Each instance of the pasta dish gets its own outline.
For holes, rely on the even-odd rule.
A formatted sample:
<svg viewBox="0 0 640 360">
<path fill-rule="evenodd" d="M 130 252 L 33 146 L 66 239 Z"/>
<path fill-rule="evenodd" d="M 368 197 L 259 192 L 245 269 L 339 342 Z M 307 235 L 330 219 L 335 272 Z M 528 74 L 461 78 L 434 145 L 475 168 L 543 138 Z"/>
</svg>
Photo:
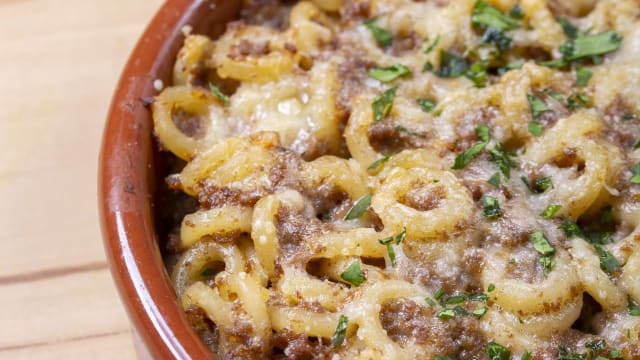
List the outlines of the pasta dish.
<svg viewBox="0 0 640 360">
<path fill-rule="evenodd" d="M 194 329 L 220 359 L 640 359 L 640 40 L 640 0 L 323 0 L 303 1 L 245 0 L 239 16 L 217 40 L 185 30 L 185 40 L 173 67 L 173 82 L 159 93 L 152 105 L 155 134 L 162 149 L 172 153 L 174 171 L 165 179 L 170 189 L 182 195 L 169 208 L 176 219 L 163 252 L 179 301 Z"/>
</svg>

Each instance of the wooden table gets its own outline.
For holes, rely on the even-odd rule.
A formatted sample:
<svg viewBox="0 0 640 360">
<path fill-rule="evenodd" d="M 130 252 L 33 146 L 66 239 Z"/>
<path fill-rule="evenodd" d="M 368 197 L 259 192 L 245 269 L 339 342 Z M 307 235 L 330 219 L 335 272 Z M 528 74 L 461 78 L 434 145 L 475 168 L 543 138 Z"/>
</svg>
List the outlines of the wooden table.
<svg viewBox="0 0 640 360">
<path fill-rule="evenodd" d="M 106 263 L 99 229 L 96 199 L 97 160 L 103 124 L 112 92 L 128 55 L 144 27 L 161 4 L 161 0 L 0 0 L 0 165 L 0 359 L 133 359 L 135 355 L 127 319 L 117 295 Z"/>
</svg>

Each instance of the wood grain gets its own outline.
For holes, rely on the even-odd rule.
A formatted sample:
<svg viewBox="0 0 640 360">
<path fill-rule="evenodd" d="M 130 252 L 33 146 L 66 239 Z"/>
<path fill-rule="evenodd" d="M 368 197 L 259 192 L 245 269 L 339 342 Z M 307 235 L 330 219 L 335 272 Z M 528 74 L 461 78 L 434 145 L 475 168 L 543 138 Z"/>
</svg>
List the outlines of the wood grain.
<svg viewBox="0 0 640 360">
<path fill-rule="evenodd" d="M 0 329 L 0 358 L 21 359 L 64 359 L 73 358 L 112 359 L 133 359 L 135 355 L 127 320 L 108 272 L 98 225 L 96 197 L 97 159 L 102 128 L 111 95 L 127 57 L 146 24 L 160 5 L 161 0 L 0 0 L 0 100 L 0 196 L 0 315 L 3 325 Z"/>
</svg>

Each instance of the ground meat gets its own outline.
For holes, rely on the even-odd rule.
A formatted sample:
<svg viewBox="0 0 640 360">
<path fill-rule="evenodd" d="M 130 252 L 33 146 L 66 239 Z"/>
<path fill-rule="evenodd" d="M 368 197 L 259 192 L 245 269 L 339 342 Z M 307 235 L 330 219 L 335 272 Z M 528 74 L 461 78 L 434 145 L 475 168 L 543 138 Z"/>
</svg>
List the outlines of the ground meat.
<svg viewBox="0 0 640 360">
<path fill-rule="evenodd" d="M 241 11 L 240 16 L 247 24 L 254 25 L 260 25 L 282 30 L 286 29 L 288 26 L 289 15 L 292 5 L 296 1 L 266 0 L 245 0 Z"/>
<path fill-rule="evenodd" d="M 218 347 L 219 339 L 219 334 L 216 326 L 209 318 L 204 310 L 198 307 L 192 306 L 184 310 L 188 321 L 203 341 L 212 352 L 216 352 Z"/>
<path fill-rule="evenodd" d="M 394 56 L 402 56 L 404 52 L 415 50 L 422 46 L 423 46 L 424 42 L 419 35 L 413 31 L 408 32 L 410 33 L 404 34 L 396 35 L 392 41 L 391 52 Z"/>
<path fill-rule="evenodd" d="M 277 236 L 280 242 L 280 248 L 284 250 L 285 256 L 294 254 L 300 244 L 304 239 L 322 232 L 331 229 L 331 226 L 323 223 L 316 218 L 309 218 L 300 213 L 294 212 L 289 207 L 283 206 L 279 209 L 276 219 L 277 227 Z"/>
<path fill-rule="evenodd" d="M 604 109 L 604 114 L 603 119 L 608 126 L 604 131 L 604 137 L 615 145 L 628 149 L 633 147 L 638 143 L 639 139 L 638 134 L 640 134 L 640 119 L 633 111 L 633 106 L 629 105 L 621 95 L 618 95 L 610 105 Z"/>
<path fill-rule="evenodd" d="M 329 345 L 324 344 L 315 339 L 312 339 L 304 335 L 294 333 L 286 329 L 284 331 L 274 333 L 271 339 L 272 344 L 275 350 L 271 357 L 273 359 L 288 359 L 295 360 L 318 359 L 330 359 L 333 353 L 333 348 Z"/>
<path fill-rule="evenodd" d="M 172 119 L 174 123 L 178 128 L 181 132 L 190 137 L 198 139 L 203 137 L 206 133 L 206 129 L 203 123 L 201 116 L 196 114 L 191 114 L 184 111 L 176 111 L 172 113 Z"/>
<path fill-rule="evenodd" d="M 341 21 L 343 26 L 362 22 L 370 17 L 370 2 L 366 0 L 345 0 L 343 5 L 340 10 L 340 15 Z"/>
<path fill-rule="evenodd" d="M 484 337 L 477 319 L 471 316 L 457 316 L 453 319 L 445 320 L 437 318 L 435 309 L 425 306 L 419 305 L 412 301 L 402 299 L 385 303 L 381 309 L 380 320 L 389 337 L 402 346 L 412 342 L 434 349 L 437 354 L 451 356 L 462 359 L 486 359 L 484 345 L 487 341 Z"/>
<path fill-rule="evenodd" d="M 413 132 L 409 129 L 402 128 L 388 120 L 383 120 L 370 125 L 367 133 L 370 145 L 379 153 L 388 154 L 393 154 L 405 149 L 422 148 L 428 146 L 427 136 L 421 133 Z"/>
<path fill-rule="evenodd" d="M 421 183 L 415 183 L 407 193 L 400 197 L 399 202 L 420 211 L 428 211 L 437 208 L 446 197 L 446 192 L 444 187 L 438 186 L 427 189 Z"/>
</svg>

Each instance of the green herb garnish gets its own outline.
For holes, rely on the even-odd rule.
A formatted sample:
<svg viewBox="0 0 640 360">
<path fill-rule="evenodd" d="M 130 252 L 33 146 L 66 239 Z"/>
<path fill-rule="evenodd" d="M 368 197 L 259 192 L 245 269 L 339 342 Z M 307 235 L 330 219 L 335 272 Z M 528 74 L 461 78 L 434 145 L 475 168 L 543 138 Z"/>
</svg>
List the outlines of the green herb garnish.
<svg viewBox="0 0 640 360">
<path fill-rule="evenodd" d="M 370 170 L 375 170 L 379 167 L 383 165 L 385 163 L 390 159 L 390 155 L 383 155 L 383 157 L 373 162 L 367 169 Z"/>
<path fill-rule="evenodd" d="M 485 86 L 488 79 L 488 64 L 485 62 L 475 62 L 464 75 L 474 83 L 476 87 L 481 88 Z"/>
<path fill-rule="evenodd" d="M 582 231 L 578 225 L 573 221 L 569 219 L 564 219 L 562 226 L 563 231 L 564 231 L 567 238 L 578 237 L 584 238 L 584 235 Z"/>
<path fill-rule="evenodd" d="M 364 274 L 361 269 L 360 261 L 354 261 L 346 270 L 346 271 L 341 274 L 341 278 L 345 281 L 357 287 L 361 285 L 366 279 Z"/>
<path fill-rule="evenodd" d="M 483 195 L 482 200 L 484 217 L 489 219 L 493 219 L 497 218 L 503 214 L 500 208 L 498 200 L 494 197 L 487 195 Z"/>
<path fill-rule="evenodd" d="M 519 22 L 512 17 L 506 15 L 496 8 L 482 0 L 477 0 L 474 5 L 474 9 L 471 21 L 473 25 L 479 26 L 485 28 L 493 27 L 502 31 L 507 31 L 519 28 L 520 26 Z"/>
<path fill-rule="evenodd" d="M 640 184 L 640 163 L 636 163 L 631 170 L 633 175 L 630 179 L 630 182 L 636 184 Z"/>
<path fill-rule="evenodd" d="M 630 296 L 629 295 L 627 299 L 628 301 L 628 311 L 631 316 L 640 316 L 640 305 L 634 303 Z"/>
<path fill-rule="evenodd" d="M 564 33 L 570 38 L 573 39 L 577 37 L 580 33 L 578 29 L 565 18 L 561 17 L 557 19 L 556 19 L 562 28 Z"/>
<path fill-rule="evenodd" d="M 395 64 L 388 67 L 379 68 L 375 68 L 371 69 L 368 73 L 369 77 L 373 78 L 382 82 L 389 82 L 394 80 L 400 77 L 411 75 L 411 70 L 405 66 L 401 64 Z"/>
<path fill-rule="evenodd" d="M 372 195 L 369 194 L 362 197 L 357 201 L 347 214 L 343 220 L 351 220 L 360 218 L 369 207 L 371 203 Z"/>
<path fill-rule="evenodd" d="M 545 209 L 540 215 L 544 218 L 546 219 L 550 219 L 554 217 L 555 215 L 562 207 L 561 205 L 555 205 L 551 204 L 553 205 L 548 205 Z"/>
<path fill-rule="evenodd" d="M 575 73 L 576 71 L 576 85 L 579 87 L 583 87 L 587 85 L 593 74 L 592 72 L 584 68 L 576 68 Z"/>
<path fill-rule="evenodd" d="M 616 32 L 610 30 L 597 34 L 579 34 L 574 38 L 561 45 L 559 49 L 562 54 L 565 61 L 573 61 L 596 56 L 603 55 L 618 49 L 622 41 L 622 37 Z"/>
<path fill-rule="evenodd" d="M 507 152 L 502 149 L 502 145 L 498 143 L 493 149 L 489 151 L 490 160 L 496 164 L 506 179 L 510 179 L 510 170 L 517 167 L 517 163 L 511 158 L 511 154 Z"/>
<path fill-rule="evenodd" d="M 488 127 L 483 125 L 479 125 L 476 129 L 476 134 L 481 141 L 481 142 L 474 145 L 470 148 L 464 151 L 458 155 L 455 159 L 452 169 L 462 169 L 478 156 L 488 143 L 490 136 Z"/>
<path fill-rule="evenodd" d="M 438 45 L 440 38 L 439 34 L 435 39 L 432 44 L 427 47 L 424 52 L 426 54 L 428 54 Z"/>
<path fill-rule="evenodd" d="M 536 251 L 542 255 L 540 262 L 543 266 L 545 274 L 551 271 L 555 265 L 555 262 L 553 261 L 553 257 L 555 253 L 555 249 L 549 242 L 542 231 L 537 231 L 529 235 L 529 239 L 533 246 Z"/>
<path fill-rule="evenodd" d="M 385 47 L 391 44 L 393 38 L 393 34 L 389 31 L 382 28 L 376 25 L 378 18 L 374 18 L 364 22 L 365 27 L 370 30 L 373 36 L 379 45 Z"/>
<path fill-rule="evenodd" d="M 453 78 L 461 76 L 465 74 L 469 67 L 466 59 L 444 50 L 440 50 L 440 67 L 438 71 L 437 70 L 437 75 L 444 78 Z"/>
<path fill-rule="evenodd" d="M 443 309 L 436 314 L 437 317 L 441 319 L 450 319 L 455 317 L 456 313 L 454 310 L 455 309 Z"/>
<path fill-rule="evenodd" d="M 550 110 L 549 108 L 542 100 L 535 96 L 531 94 L 527 94 L 527 98 L 529 103 L 531 112 L 534 119 L 536 119 L 543 113 Z"/>
<path fill-rule="evenodd" d="M 487 291 L 489 292 L 493 292 L 495 289 L 495 285 L 491 283 L 488 286 Z"/>
<path fill-rule="evenodd" d="M 342 345 L 345 339 L 346 335 L 347 326 L 348 322 L 348 318 L 344 315 L 340 315 L 336 329 L 333 336 L 332 337 L 332 343 L 334 348 L 336 348 L 341 345 Z"/>
<path fill-rule="evenodd" d="M 509 360 L 511 355 L 509 350 L 505 347 L 495 342 L 491 342 L 487 344 L 486 349 L 487 354 L 490 360 Z"/>
<path fill-rule="evenodd" d="M 229 97 L 224 94 L 219 88 L 211 83 L 209 83 L 209 88 L 212 94 L 218 98 L 225 106 L 229 104 L 231 102 L 230 101 Z"/>
<path fill-rule="evenodd" d="M 609 252 L 604 249 L 598 244 L 594 244 L 594 247 L 598 255 L 600 262 L 600 268 L 604 271 L 609 274 L 613 274 L 617 269 L 621 267 L 621 265 L 615 257 Z"/>
<path fill-rule="evenodd" d="M 500 174 L 499 172 L 495 172 L 487 181 L 487 182 L 495 187 L 498 187 L 500 184 L 501 183 Z"/>
<path fill-rule="evenodd" d="M 482 317 L 488 310 L 488 308 L 486 307 L 482 307 L 477 309 L 476 309 L 472 311 L 472 314 L 478 317 Z"/>
<path fill-rule="evenodd" d="M 542 135 L 543 129 L 542 125 L 538 122 L 534 121 L 535 122 L 530 122 L 528 125 L 528 132 L 535 136 L 538 137 Z"/>
<path fill-rule="evenodd" d="M 526 177 L 522 175 L 521 179 L 527 187 L 532 193 L 539 194 L 543 193 L 547 190 L 553 187 L 553 183 L 551 177 L 545 177 L 536 179 L 534 182 L 530 183 Z"/>
<path fill-rule="evenodd" d="M 532 356 L 530 352 L 529 351 L 525 351 L 521 357 L 520 360 L 532 360 Z"/>
<path fill-rule="evenodd" d="M 374 116 L 374 121 L 380 121 L 390 113 L 392 109 L 394 100 L 396 96 L 397 87 L 392 87 L 376 97 L 372 103 L 372 108 Z"/>
<path fill-rule="evenodd" d="M 428 113 L 434 109 L 437 103 L 433 100 L 424 98 L 420 98 L 416 100 L 416 101 L 422 110 L 423 111 Z"/>
</svg>

